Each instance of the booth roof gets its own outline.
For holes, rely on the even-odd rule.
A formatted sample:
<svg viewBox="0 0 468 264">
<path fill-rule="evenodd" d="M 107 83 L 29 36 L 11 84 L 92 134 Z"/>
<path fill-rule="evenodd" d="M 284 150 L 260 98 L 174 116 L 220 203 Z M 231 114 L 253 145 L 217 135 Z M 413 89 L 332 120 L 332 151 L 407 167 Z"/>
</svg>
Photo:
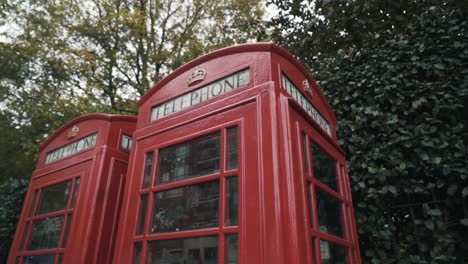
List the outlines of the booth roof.
<svg viewBox="0 0 468 264">
<path fill-rule="evenodd" d="M 137 116 L 123 115 L 110 114 L 100 113 L 93 113 L 89 114 L 86 114 L 73 119 L 63 125 L 58 129 L 43 142 L 40 147 L 40 152 L 55 139 L 59 135 L 74 125 L 85 121 L 92 120 L 102 120 L 110 122 L 116 121 L 133 122 L 137 122 Z"/>
<path fill-rule="evenodd" d="M 306 78 L 310 80 L 314 89 L 319 95 L 321 99 L 324 103 L 334 122 L 336 122 L 336 118 L 333 111 L 318 85 L 304 65 L 285 49 L 273 43 L 254 43 L 250 44 L 245 44 L 237 45 L 217 50 L 199 57 L 181 66 L 157 83 L 145 94 L 141 98 L 137 103 L 140 107 L 162 87 L 181 74 L 191 69 L 200 64 L 220 57 L 238 53 L 251 52 L 268 52 L 275 53 L 281 56 L 298 68 Z"/>
</svg>

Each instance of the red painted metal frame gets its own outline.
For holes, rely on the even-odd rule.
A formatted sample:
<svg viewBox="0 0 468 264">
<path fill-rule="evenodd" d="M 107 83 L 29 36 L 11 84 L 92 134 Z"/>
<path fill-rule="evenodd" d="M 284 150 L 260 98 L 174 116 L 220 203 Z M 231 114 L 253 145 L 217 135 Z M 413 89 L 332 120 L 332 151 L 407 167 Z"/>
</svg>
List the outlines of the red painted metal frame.
<svg viewBox="0 0 468 264">
<path fill-rule="evenodd" d="M 49 254 L 62 254 L 63 263 L 111 263 L 109 257 L 112 253 L 112 243 L 105 242 L 115 240 L 118 221 L 118 203 L 116 202 L 121 194 L 129 153 L 121 150 L 119 146 L 121 134 L 131 135 L 135 129 L 136 117 L 117 115 L 95 114 L 88 114 L 74 119 L 62 126 L 41 145 L 41 150 L 36 168 L 33 173 L 18 224 L 14 240 L 9 255 L 8 263 L 22 263 L 23 256 Z M 22 244 L 27 243 L 31 236 L 33 220 L 37 220 L 59 215 L 63 215 L 65 219 L 60 232 L 60 242 L 62 238 L 67 221 L 71 221 L 68 232 L 68 237 L 65 248 L 61 245 L 53 249 L 28 251 L 22 248 Z M 30 209 L 36 210 L 40 201 L 40 191 L 45 187 L 68 180 L 72 181 L 66 209 L 37 216 L 29 216 Z M 97 133 L 97 141 L 95 146 L 81 151 L 51 163 L 45 164 L 45 158 L 48 152 L 90 135 Z M 80 183 L 74 208 L 69 208 L 75 187 L 74 181 L 79 178 Z M 80 127 L 77 136 L 69 139 L 68 133 L 73 126 Z M 24 235 L 27 221 L 30 229 Z M 35 191 L 39 198 L 33 201 Z M 54 263 L 58 263 L 57 256 Z M 26 234 L 26 240 L 22 241 Z"/>
<path fill-rule="evenodd" d="M 361 263 L 344 152 L 338 147 L 336 133 L 336 119 L 331 108 L 314 79 L 300 63 L 285 50 L 271 43 L 241 45 L 216 51 L 196 59 L 182 66 L 157 84 L 141 98 L 137 128 L 134 137 L 134 147 L 130 160 L 128 177 L 131 181 L 126 187 L 114 261 L 116 263 L 131 263 L 134 241 L 188 237 L 219 234 L 219 263 L 224 263 L 224 248 L 223 231 L 239 232 L 239 264 L 320 263 L 319 238 L 348 247 L 347 256 L 349 263 Z M 149 196 L 147 211 L 151 211 L 153 200 L 150 196 L 153 192 L 222 178 L 226 175 L 222 172 L 197 178 L 141 190 L 145 152 L 155 151 L 153 164 L 157 167 L 157 149 L 194 138 L 199 135 L 226 128 L 237 120 L 243 120 L 239 125 L 241 150 L 239 156 L 241 166 L 238 173 L 240 196 L 239 210 L 240 215 L 238 228 L 224 227 L 139 236 L 135 236 L 136 218 L 140 196 L 146 192 Z M 151 108 L 162 103 L 205 86 L 214 81 L 246 68 L 250 71 L 250 82 L 247 86 L 162 118 L 150 123 Z M 316 213 L 311 215 L 315 224 L 313 228 L 309 228 L 310 214 L 307 207 L 306 182 L 311 182 L 312 189 L 319 188 L 341 202 L 341 208 L 344 236 L 340 238 L 319 231 Z M 312 171 L 307 178 L 302 168 L 301 135 L 303 131 L 333 157 L 338 161 L 339 178 L 338 191 L 334 190 L 313 178 Z M 331 137 L 320 127 L 283 88 L 281 80 L 283 73 L 292 82 L 330 124 Z M 207 71 L 206 79 L 192 86 L 187 86 L 186 79 L 198 65 Z M 306 79 L 312 86 L 313 96 L 305 91 L 300 84 Z M 146 213 L 145 230 L 149 229 L 150 213 Z M 145 261 L 146 247 L 143 242 L 141 261 Z M 313 210 L 317 210 L 315 197 L 312 198 Z M 220 189 L 226 189 L 222 180 Z M 155 177 L 153 167 L 152 182 Z M 222 194 L 220 204 L 225 199 Z M 220 206 L 222 216 L 224 207 Z M 314 154 L 309 153 L 310 160 Z M 317 241 L 314 246 L 312 239 Z"/>
</svg>

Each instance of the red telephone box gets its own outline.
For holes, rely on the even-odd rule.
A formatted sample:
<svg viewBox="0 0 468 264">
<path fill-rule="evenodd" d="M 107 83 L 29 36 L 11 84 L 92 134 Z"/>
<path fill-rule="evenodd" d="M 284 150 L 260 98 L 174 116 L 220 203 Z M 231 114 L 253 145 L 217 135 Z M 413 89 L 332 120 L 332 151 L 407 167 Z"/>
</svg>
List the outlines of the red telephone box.
<svg viewBox="0 0 468 264">
<path fill-rule="evenodd" d="M 119 115 L 89 114 L 70 121 L 49 137 L 42 145 L 36 169 L 33 173 L 7 263 L 40 264 L 83 263 L 111 263 L 118 222 L 118 216 L 130 150 L 131 139 L 136 123 L 136 117 Z"/>
<path fill-rule="evenodd" d="M 139 100 L 139 114 L 122 206 L 118 235 L 113 259 L 114 263 L 207 263 L 246 264 L 321 263 L 325 264 L 361 263 L 344 152 L 337 144 L 336 121 L 333 111 L 312 76 L 290 53 L 273 44 L 247 44 L 219 50 L 196 59 L 182 66 L 157 84 Z"/>
</svg>

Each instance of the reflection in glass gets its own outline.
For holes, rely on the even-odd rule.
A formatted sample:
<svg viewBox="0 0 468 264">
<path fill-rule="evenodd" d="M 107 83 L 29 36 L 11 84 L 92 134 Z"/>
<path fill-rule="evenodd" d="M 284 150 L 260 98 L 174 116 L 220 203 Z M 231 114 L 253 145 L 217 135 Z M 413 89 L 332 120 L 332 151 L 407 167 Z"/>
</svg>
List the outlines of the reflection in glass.
<svg viewBox="0 0 468 264">
<path fill-rule="evenodd" d="M 67 206 L 68 196 L 70 189 L 71 181 L 67 181 L 61 183 L 46 187 L 42 189 L 41 193 L 41 197 L 39 206 L 38 215 L 62 210 L 66 209 Z"/>
<path fill-rule="evenodd" d="M 238 236 L 237 234 L 233 234 L 231 235 L 226 235 L 226 264 L 237 264 L 238 262 Z"/>
<path fill-rule="evenodd" d="M 220 161 L 220 132 L 216 132 L 216 133 L 197 138 L 189 141 L 165 148 L 160 150 L 158 155 L 157 184 L 163 184 L 192 178 L 204 175 L 208 175 L 219 171 Z"/>
<path fill-rule="evenodd" d="M 80 185 L 80 178 L 76 178 L 74 188 L 72 199 L 71 203 L 70 208 L 74 208 L 76 201 Z"/>
<path fill-rule="evenodd" d="M 145 194 L 141 196 L 140 206 L 139 207 L 138 220 L 138 224 L 136 232 L 136 235 L 142 235 L 144 232 L 145 223 L 147 207 L 148 194 Z"/>
<path fill-rule="evenodd" d="M 154 206 L 152 218 L 151 232 L 166 232 L 187 230 L 214 227 L 218 227 L 219 209 L 219 181 L 215 181 L 158 192 L 154 196 Z"/>
<path fill-rule="evenodd" d="M 343 237 L 340 205 L 341 205 L 340 201 L 331 196 L 318 188 L 316 188 L 316 194 L 319 225 L 320 225 L 320 231 L 330 234 L 338 236 Z"/>
<path fill-rule="evenodd" d="M 226 138 L 227 136 L 226 157 L 227 160 L 226 165 L 226 169 L 228 170 L 237 169 L 238 165 L 238 126 L 227 129 Z"/>
<path fill-rule="evenodd" d="M 336 161 L 325 151 L 318 145 L 315 142 L 311 141 L 312 160 L 313 166 L 314 177 L 323 183 L 335 190 L 337 190 L 337 170 Z"/>
<path fill-rule="evenodd" d="M 344 247 L 327 241 L 321 240 L 320 243 L 320 249 L 322 261 L 322 264 L 345 264 L 347 263 L 346 250 Z"/>
<path fill-rule="evenodd" d="M 142 243 L 140 242 L 138 242 L 134 244 L 133 258 L 132 263 L 135 264 L 140 264 L 141 262 L 142 247 Z"/>
<path fill-rule="evenodd" d="M 181 264 L 179 263 L 188 264 L 218 264 L 218 237 L 199 237 L 197 238 L 174 239 L 168 240 L 162 240 L 152 241 L 148 243 L 147 264 Z"/>
<path fill-rule="evenodd" d="M 30 250 L 35 250 L 46 249 L 57 248 L 60 236 L 64 216 L 62 214 L 61 216 L 51 217 L 38 220 L 34 221 L 32 231 L 31 237 L 30 244 L 28 248 Z"/>
<path fill-rule="evenodd" d="M 23 262 L 23 264 L 54 264 L 54 259 L 55 255 L 51 254 L 47 254 L 49 255 L 40 255 L 28 256 L 24 257 Z"/>
<path fill-rule="evenodd" d="M 307 176 L 309 173 L 309 161 L 307 151 L 307 138 L 306 134 L 302 134 L 303 156 L 304 170 L 304 172 Z"/>
<path fill-rule="evenodd" d="M 237 184 L 238 178 L 236 177 L 230 177 L 226 179 L 226 188 L 227 192 L 226 197 L 226 226 L 237 226 L 238 224 L 238 182 Z"/>
<path fill-rule="evenodd" d="M 65 228 L 61 247 L 66 247 L 67 240 L 70 227 L 70 225 L 72 218 L 72 216 L 73 215 L 69 214 L 67 216 Z"/>
<path fill-rule="evenodd" d="M 147 188 L 150 186 L 151 176 L 153 164 L 153 159 L 154 153 L 152 152 L 150 152 L 146 154 L 146 158 L 145 165 L 143 183 L 143 189 Z"/>
</svg>

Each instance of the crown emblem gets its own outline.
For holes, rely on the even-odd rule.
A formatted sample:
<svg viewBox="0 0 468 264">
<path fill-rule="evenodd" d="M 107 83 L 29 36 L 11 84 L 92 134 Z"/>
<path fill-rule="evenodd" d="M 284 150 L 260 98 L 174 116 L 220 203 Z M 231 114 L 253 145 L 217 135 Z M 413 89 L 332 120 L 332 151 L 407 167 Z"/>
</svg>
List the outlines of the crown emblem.
<svg viewBox="0 0 468 264">
<path fill-rule="evenodd" d="M 80 129 L 76 126 L 73 126 L 68 134 L 68 138 L 72 138 L 76 136 L 78 134 L 79 130 Z"/>
<path fill-rule="evenodd" d="M 308 81 L 306 80 L 305 80 L 302 82 L 304 90 L 310 94 L 311 95 L 313 95 L 313 93 L 310 85 Z"/>
<path fill-rule="evenodd" d="M 204 79 L 206 75 L 206 71 L 205 69 L 198 66 L 197 66 L 192 73 L 192 74 L 188 76 L 187 81 L 187 85 L 189 85 L 189 86 L 198 81 L 204 80 Z"/>
</svg>

